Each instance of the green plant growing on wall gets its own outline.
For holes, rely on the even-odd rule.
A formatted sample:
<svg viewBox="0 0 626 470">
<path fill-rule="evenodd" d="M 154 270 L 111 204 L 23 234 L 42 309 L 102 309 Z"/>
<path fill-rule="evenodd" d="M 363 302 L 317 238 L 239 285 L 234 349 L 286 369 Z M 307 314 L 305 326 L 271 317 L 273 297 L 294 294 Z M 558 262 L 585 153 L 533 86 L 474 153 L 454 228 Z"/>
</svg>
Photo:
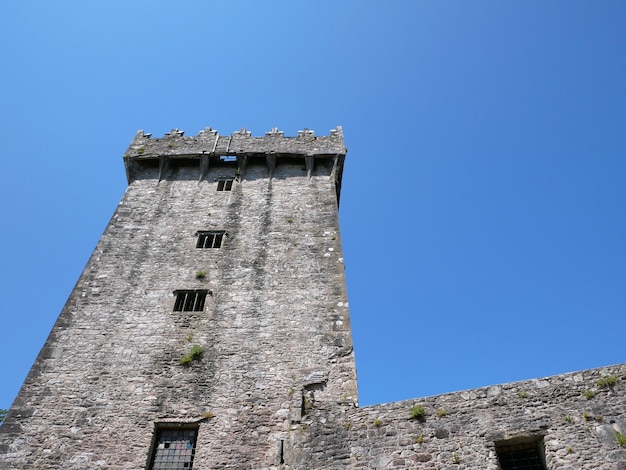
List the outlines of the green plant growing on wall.
<svg viewBox="0 0 626 470">
<path fill-rule="evenodd" d="M 564 416 L 564 420 L 569 423 L 572 424 L 574 421 L 573 417 L 569 415 L 565 415 L 567 416 Z"/>
<path fill-rule="evenodd" d="M 182 357 L 181 357 L 179 361 L 180 365 L 186 366 L 190 365 L 192 361 L 200 359 L 204 351 L 202 347 L 196 344 L 194 344 L 188 353 Z"/>
<path fill-rule="evenodd" d="M 418 444 L 422 444 L 424 440 L 423 434 L 421 434 L 415 438 L 415 442 Z"/>
<path fill-rule="evenodd" d="M 566 450 L 567 455 L 568 454 L 572 454 L 574 451 L 572 447 L 568 447 Z"/>
<path fill-rule="evenodd" d="M 423 406 L 419 404 L 412 406 L 410 413 L 410 419 L 412 419 L 423 420 L 425 416 L 425 411 Z"/>
<path fill-rule="evenodd" d="M 145 151 L 145 147 L 139 147 L 136 152 L 138 153 L 136 154 L 142 155 Z"/>
<path fill-rule="evenodd" d="M 461 461 L 460 457 L 455 453 L 454 455 L 453 453 L 453 463 L 455 464 L 459 464 Z"/>
<path fill-rule="evenodd" d="M 589 400 L 595 397 L 596 393 L 594 391 L 590 390 L 586 390 L 583 392 L 583 396 L 588 400 Z"/>
<path fill-rule="evenodd" d="M 601 388 L 606 388 L 613 387 L 618 381 L 619 380 L 617 376 L 612 375 L 610 376 L 604 377 L 600 379 L 596 382 L 596 385 Z"/>
<path fill-rule="evenodd" d="M 0 423 L 2 423 L 8 411 L 9 410 L 4 409 L 0 409 Z"/>
<path fill-rule="evenodd" d="M 352 424 L 349 420 L 348 422 L 345 422 L 343 426 L 345 430 L 350 430 L 352 426 Z"/>
<path fill-rule="evenodd" d="M 445 409 L 441 408 L 437 411 L 437 417 L 441 418 L 446 416 L 447 415 L 447 411 Z"/>
<path fill-rule="evenodd" d="M 589 421 L 589 420 L 593 419 L 592 415 L 587 412 L 584 412 L 583 414 L 583 418 L 585 421 Z"/>
<path fill-rule="evenodd" d="M 201 280 L 205 278 L 206 276 L 206 272 L 204 271 L 197 271 L 195 275 L 196 279 Z"/>
<path fill-rule="evenodd" d="M 287 220 L 288 223 L 293 223 L 293 219 L 292 217 L 288 217 Z"/>
<path fill-rule="evenodd" d="M 376 427 L 378 427 L 382 425 L 382 421 L 378 418 L 374 420 L 373 425 Z"/>
<path fill-rule="evenodd" d="M 521 390 L 517 392 L 518 397 L 523 399 L 528 398 L 528 393 L 525 391 Z"/>
<path fill-rule="evenodd" d="M 216 416 L 215 415 L 215 414 L 209 411 L 207 411 L 202 413 L 202 418 L 205 419 L 210 419 Z"/>
<path fill-rule="evenodd" d="M 625 435 L 617 430 L 615 437 L 616 442 L 619 447 L 626 447 L 626 435 Z"/>
</svg>

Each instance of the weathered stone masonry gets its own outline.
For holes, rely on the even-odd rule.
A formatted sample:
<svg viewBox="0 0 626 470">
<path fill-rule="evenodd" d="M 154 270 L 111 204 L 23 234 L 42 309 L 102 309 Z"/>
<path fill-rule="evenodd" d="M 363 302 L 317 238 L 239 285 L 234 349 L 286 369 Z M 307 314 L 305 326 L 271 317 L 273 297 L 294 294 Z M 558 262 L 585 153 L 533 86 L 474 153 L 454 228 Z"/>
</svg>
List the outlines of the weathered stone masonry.
<svg viewBox="0 0 626 470">
<path fill-rule="evenodd" d="M 280 469 L 347 468 L 500 469 L 498 454 L 505 444 L 530 443 L 538 448 L 548 469 L 626 469 L 626 450 L 619 441 L 626 432 L 626 366 L 617 366 L 358 409 L 355 371 L 337 211 L 345 153 L 341 128 L 324 137 L 305 130 L 288 139 L 275 129 L 259 138 L 244 130 L 224 137 L 209 128 L 190 138 L 175 130 L 158 139 L 139 131 L 124 156 L 129 186 L 0 429 L 0 468 L 150 468 L 156 437 L 162 429 L 192 429 L 197 435 L 193 468 Z M 198 232 L 224 232 L 220 248 L 197 248 Z M 201 311 L 183 308 L 174 293 L 204 297 Z M 228 190 L 222 179 L 233 180 Z"/>
<path fill-rule="evenodd" d="M 626 450 L 616 442 L 617 432 L 626 434 L 626 395 L 625 390 L 626 366 L 622 365 L 526 381 L 506 384 L 418 399 L 353 409 L 343 413 L 331 409 L 317 410 L 306 417 L 303 428 L 295 428 L 292 460 L 297 468 L 458 469 L 482 469 L 495 470 L 500 468 L 496 452 L 496 443 L 540 440 L 543 444 L 547 469 L 626 469 Z M 411 411 L 416 404 L 424 409 L 423 419 L 411 418 Z M 614 386 L 602 386 L 608 378 L 620 378 Z"/>
</svg>

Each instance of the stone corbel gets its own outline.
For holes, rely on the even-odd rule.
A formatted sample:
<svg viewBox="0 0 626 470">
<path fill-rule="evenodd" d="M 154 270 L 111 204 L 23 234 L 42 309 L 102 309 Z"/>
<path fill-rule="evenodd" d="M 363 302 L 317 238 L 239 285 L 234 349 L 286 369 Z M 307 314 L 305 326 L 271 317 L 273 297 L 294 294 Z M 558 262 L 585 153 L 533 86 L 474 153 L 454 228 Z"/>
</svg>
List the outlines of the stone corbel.
<svg viewBox="0 0 626 470">
<path fill-rule="evenodd" d="M 339 183 L 339 179 L 341 175 L 340 171 L 339 171 L 342 166 L 345 159 L 345 155 L 343 155 L 338 154 L 333 157 L 333 167 L 330 176 L 334 179 L 335 183 Z"/>
<path fill-rule="evenodd" d="M 238 154 L 237 156 L 237 160 L 238 168 L 237 173 L 238 175 L 240 180 L 244 177 L 246 169 L 247 161 L 247 155 L 245 154 Z"/>
<path fill-rule="evenodd" d="M 206 176 L 208 174 L 209 166 L 209 155 L 207 154 L 203 151 L 200 157 L 200 175 L 199 182 L 203 180 Z"/>
<path fill-rule="evenodd" d="M 314 156 L 312 155 L 309 155 L 305 156 L 305 164 L 308 178 L 311 179 L 314 166 Z"/>
<path fill-rule="evenodd" d="M 159 158 L 159 175 L 158 180 L 159 182 L 163 180 L 169 168 L 169 159 L 166 155 L 161 155 Z"/>
<path fill-rule="evenodd" d="M 273 153 L 270 153 L 266 154 L 266 162 L 269 174 L 270 181 L 272 178 L 273 174 L 275 170 L 276 162 L 276 155 Z"/>
</svg>

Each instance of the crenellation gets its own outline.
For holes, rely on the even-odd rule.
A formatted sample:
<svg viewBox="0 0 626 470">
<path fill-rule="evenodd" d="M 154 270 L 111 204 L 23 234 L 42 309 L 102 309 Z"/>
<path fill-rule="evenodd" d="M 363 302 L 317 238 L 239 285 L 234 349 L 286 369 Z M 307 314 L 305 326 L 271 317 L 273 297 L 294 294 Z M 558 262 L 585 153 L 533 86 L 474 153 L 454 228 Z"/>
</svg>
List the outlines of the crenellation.
<svg viewBox="0 0 626 470">
<path fill-rule="evenodd" d="M 151 134 L 138 131 L 124 155 L 125 166 L 129 183 L 144 173 L 143 168 L 157 163 L 159 170 L 159 182 L 165 178 L 173 165 L 177 166 L 194 161 L 198 171 L 197 179 L 201 181 L 206 177 L 209 167 L 215 163 L 220 163 L 220 157 L 236 156 L 241 178 L 245 172 L 247 162 L 253 158 L 265 158 L 271 180 L 278 160 L 302 157 L 310 180 L 315 159 L 333 158 L 336 166 L 341 167 L 334 174 L 340 178 L 342 173 L 341 168 L 346 151 L 341 127 L 336 127 L 328 136 L 316 137 L 313 131 L 306 129 L 299 131 L 297 137 L 284 137 L 284 133 L 275 127 L 263 137 L 254 137 L 244 128 L 227 136 L 221 136 L 213 129 L 207 128 L 199 132 L 197 136 L 184 136 L 184 131 L 174 129 L 160 138 L 152 138 Z M 340 187 L 339 179 L 336 186 Z"/>
<path fill-rule="evenodd" d="M 184 131 L 174 129 L 160 138 L 153 138 L 151 134 L 147 134 L 142 131 L 138 131 L 126 152 L 125 156 L 141 159 L 162 155 L 188 156 L 206 154 L 212 155 L 216 154 L 235 155 L 242 153 L 255 154 L 312 155 L 326 156 L 345 155 L 347 151 L 344 145 L 342 130 L 340 126 L 330 131 L 330 136 L 315 136 L 314 131 L 307 129 L 298 131 L 297 137 L 285 137 L 284 132 L 274 128 L 262 137 L 254 137 L 244 128 L 234 132 L 229 136 L 223 136 L 211 128 L 207 128 L 199 132 L 197 136 L 184 136 Z"/>
<path fill-rule="evenodd" d="M 271 131 L 265 133 L 265 136 L 268 137 L 284 137 L 284 132 L 279 130 L 278 128 L 272 128 Z M 299 131 L 299 133 L 301 132 L 303 131 Z"/>
</svg>

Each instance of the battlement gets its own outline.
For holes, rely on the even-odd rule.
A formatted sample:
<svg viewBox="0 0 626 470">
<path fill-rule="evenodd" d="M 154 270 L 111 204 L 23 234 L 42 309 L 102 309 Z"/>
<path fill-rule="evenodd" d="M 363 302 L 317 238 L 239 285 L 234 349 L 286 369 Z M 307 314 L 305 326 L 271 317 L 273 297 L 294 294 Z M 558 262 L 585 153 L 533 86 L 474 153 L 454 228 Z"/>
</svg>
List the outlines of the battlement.
<svg viewBox="0 0 626 470">
<path fill-rule="evenodd" d="M 151 134 L 138 131 L 124 155 L 125 166 L 129 183 L 138 178 L 142 168 L 147 165 L 153 165 L 158 162 L 160 170 L 159 179 L 170 164 L 179 161 L 197 160 L 200 170 L 200 180 L 205 176 L 211 161 L 223 161 L 229 157 L 236 161 L 241 171 L 245 171 L 245 166 L 249 158 L 265 158 L 271 178 L 277 157 L 302 157 L 310 177 L 315 158 L 334 158 L 337 169 L 336 175 L 340 178 L 344 158 L 347 151 L 344 145 L 342 127 L 338 127 L 330 131 L 330 136 L 315 136 L 314 131 L 307 129 L 299 131 L 297 137 L 285 137 L 283 132 L 275 128 L 261 137 L 255 137 L 244 128 L 227 136 L 223 136 L 209 127 L 199 132 L 197 136 L 184 136 L 184 131 L 174 129 L 160 138 L 152 138 Z"/>
</svg>

